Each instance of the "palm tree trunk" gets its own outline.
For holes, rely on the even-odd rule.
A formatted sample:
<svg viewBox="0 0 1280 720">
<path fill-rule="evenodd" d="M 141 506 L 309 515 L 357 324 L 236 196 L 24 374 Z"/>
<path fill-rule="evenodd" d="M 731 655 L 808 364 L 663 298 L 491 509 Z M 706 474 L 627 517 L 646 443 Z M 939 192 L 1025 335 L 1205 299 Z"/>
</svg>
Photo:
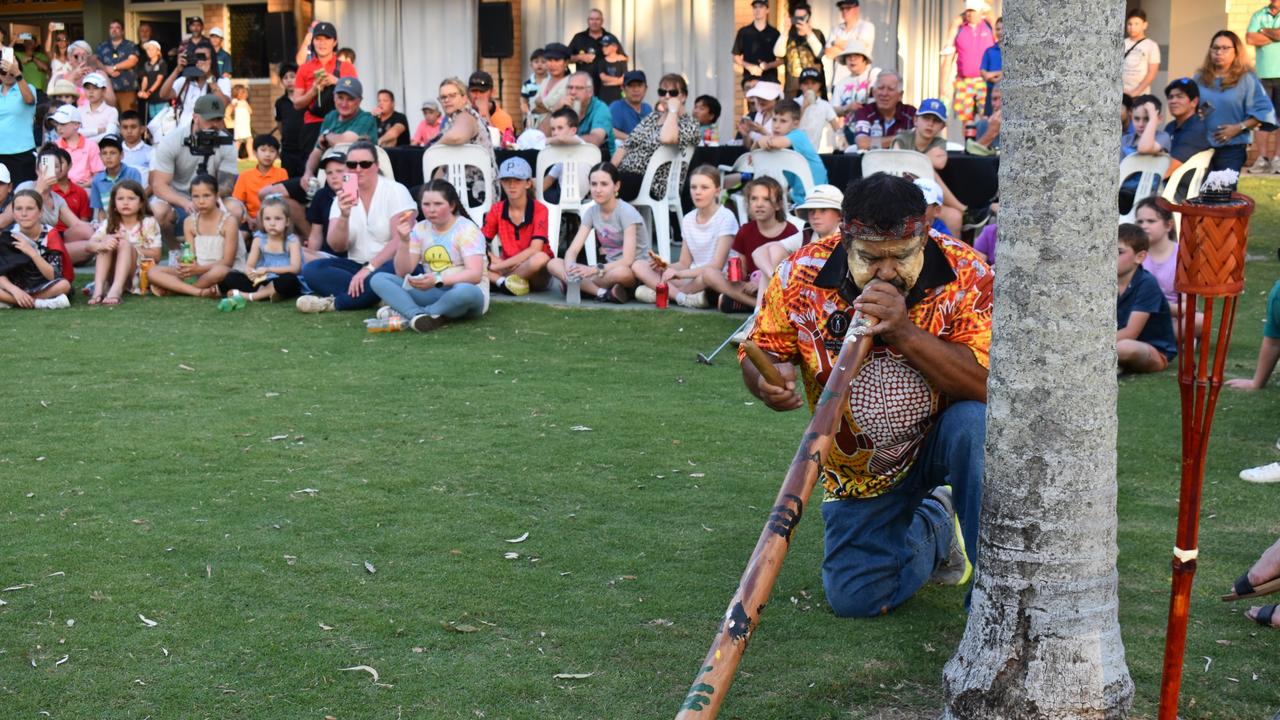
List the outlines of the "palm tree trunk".
<svg viewBox="0 0 1280 720">
<path fill-rule="evenodd" d="M 1002 193 L 986 444 L 986 470 L 978 572 L 965 636 L 945 670 L 946 718 L 1120 718 L 1127 714 L 1133 695 L 1118 624 L 1115 461 L 1116 417 L 1115 347 L 1116 195 L 1119 151 L 1120 69 L 1123 4 L 1073 0 L 1008 0 L 1005 4 L 1003 147 L 1000 175 Z"/>
</svg>

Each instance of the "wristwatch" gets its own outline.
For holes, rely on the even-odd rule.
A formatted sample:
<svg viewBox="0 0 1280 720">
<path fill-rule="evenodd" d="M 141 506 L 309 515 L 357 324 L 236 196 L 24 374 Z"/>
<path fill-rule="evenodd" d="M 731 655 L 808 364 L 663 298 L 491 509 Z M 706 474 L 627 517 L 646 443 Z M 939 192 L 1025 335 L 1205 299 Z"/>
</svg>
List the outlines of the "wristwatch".
<svg viewBox="0 0 1280 720">
<path fill-rule="evenodd" d="M 365 265 L 363 269 L 367 271 L 369 274 L 373 274 L 376 270 L 376 267 L 371 263 Z"/>
<path fill-rule="evenodd" d="M 436 272 L 434 273 L 435 279 L 435 288 L 439 289 L 444 287 L 443 277 L 441 273 Z"/>
</svg>

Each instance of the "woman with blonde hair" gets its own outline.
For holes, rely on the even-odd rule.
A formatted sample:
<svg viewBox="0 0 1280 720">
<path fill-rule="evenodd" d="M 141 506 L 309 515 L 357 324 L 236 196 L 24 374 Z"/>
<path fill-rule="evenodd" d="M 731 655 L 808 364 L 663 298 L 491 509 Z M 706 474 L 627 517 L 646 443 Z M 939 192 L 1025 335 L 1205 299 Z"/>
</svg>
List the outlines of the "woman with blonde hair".
<svg viewBox="0 0 1280 720">
<path fill-rule="evenodd" d="M 1239 172 L 1244 165 L 1248 147 L 1252 140 L 1253 130 L 1271 131 L 1277 129 L 1275 108 L 1257 76 L 1247 62 L 1240 37 L 1230 30 L 1221 30 L 1214 34 L 1203 64 L 1194 77 L 1200 92 L 1199 108 L 1209 109 L 1204 121 L 1210 133 L 1209 141 L 1215 150 L 1211 162 L 1210 171 L 1229 169 Z"/>
</svg>

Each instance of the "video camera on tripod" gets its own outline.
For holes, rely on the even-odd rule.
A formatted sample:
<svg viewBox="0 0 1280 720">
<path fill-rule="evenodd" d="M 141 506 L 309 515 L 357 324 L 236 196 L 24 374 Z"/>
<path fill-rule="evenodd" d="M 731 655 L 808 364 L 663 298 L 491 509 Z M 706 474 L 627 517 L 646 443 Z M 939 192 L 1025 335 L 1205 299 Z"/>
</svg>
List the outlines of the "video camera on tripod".
<svg viewBox="0 0 1280 720">
<path fill-rule="evenodd" d="M 207 175 L 209 159 L 217 152 L 219 147 L 230 146 L 235 143 L 232 135 L 223 130 L 210 129 L 197 131 L 184 138 L 183 144 L 191 154 L 200 158 L 199 172 Z"/>
</svg>

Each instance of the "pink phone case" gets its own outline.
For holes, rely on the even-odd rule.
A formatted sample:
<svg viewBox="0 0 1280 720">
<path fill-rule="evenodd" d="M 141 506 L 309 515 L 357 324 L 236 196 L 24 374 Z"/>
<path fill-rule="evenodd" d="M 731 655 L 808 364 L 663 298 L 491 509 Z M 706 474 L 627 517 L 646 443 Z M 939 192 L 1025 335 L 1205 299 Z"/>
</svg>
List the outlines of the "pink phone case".
<svg viewBox="0 0 1280 720">
<path fill-rule="evenodd" d="M 355 173 L 346 173 L 343 175 L 342 188 L 343 193 L 352 198 L 358 197 L 357 177 Z"/>
</svg>

